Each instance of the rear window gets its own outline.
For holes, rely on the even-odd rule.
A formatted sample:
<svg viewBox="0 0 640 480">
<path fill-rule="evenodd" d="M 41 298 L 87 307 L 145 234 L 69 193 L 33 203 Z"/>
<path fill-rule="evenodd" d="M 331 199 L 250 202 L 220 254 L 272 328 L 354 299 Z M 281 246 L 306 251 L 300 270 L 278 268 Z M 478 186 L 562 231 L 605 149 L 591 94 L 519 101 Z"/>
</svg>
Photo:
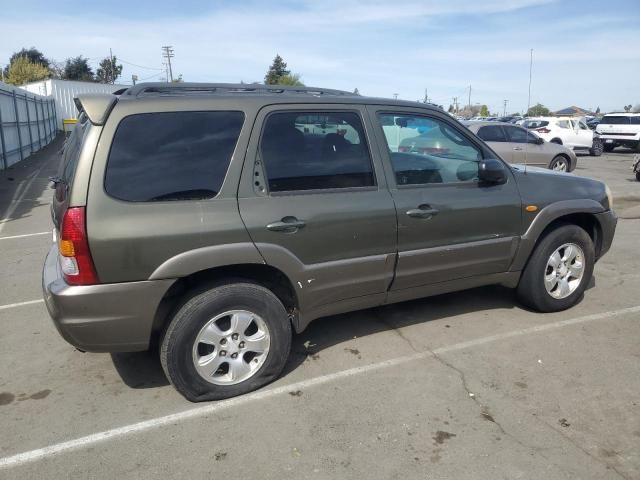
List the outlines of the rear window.
<svg viewBox="0 0 640 480">
<path fill-rule="evenodd" d="M 481 139 L 485 141 L 496 142 L 506 142 L 507 140 L 503 131 L 500 126 L 484 126 L 479 129 L 477 134 Z"/>
<path fill-rule="evenodd" d="M 617 124 L 626 125 L 630 124 L 630 118 L 625 116 L 604 116 L 600 123 L 603 124 Z"/>
<path fill-rule="evenodd" d="M 541 120 L 526 120 L 523 124 L 524 127 L 529 129 L 545 127 L 549 125 L 549 121 Z"/>
<path fill-rule="evenodd" d="M 121 121 L 114 136 L 107 164 L 105 179 L 105 189 L 108 194 L 118 199 L 136 202 L 146 202 L 172 200 L 192 200 L 212 198 L 219 192 L 225 176 L 243 124 L 244 113 L 235 111 L 218 111 L 214 112 L 171 112 L 131 115 Z"/>
</svg>

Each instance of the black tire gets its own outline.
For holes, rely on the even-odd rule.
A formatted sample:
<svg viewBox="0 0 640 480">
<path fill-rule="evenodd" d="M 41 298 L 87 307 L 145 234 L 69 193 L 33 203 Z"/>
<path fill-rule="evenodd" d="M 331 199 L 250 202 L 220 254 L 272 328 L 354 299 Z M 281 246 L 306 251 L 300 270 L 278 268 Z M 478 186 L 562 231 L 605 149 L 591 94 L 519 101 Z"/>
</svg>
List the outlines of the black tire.
<svg viewBox="0 0 640 480">
<path fill-rule="evenodd" d="M 550 163 L 548 168 L 552 170 L 564 171 L 565 172 L 570 172 L 571 167 L 569 159 L 567 158 L 563 155 L 556 155 L 558 156 L 554 157 Z M 557 170 L 559 169 L 555 168 L 560 165 L 564 165 L 564 169 Z"/>
<path fill-rule="evenodd" d="M 604 149 L 604 145 L 601 139 L 599 138 L 594 138 L 593 141 L 592 147 L 589 151 L 590 155 L 593 156 L 598 157 L 602 155 Z"/>
<path fill-rule="evenodd" d="M 585 289 L 591 279 L 595 261 L 595 256 L 593 243 L 587 232 L 578 226 L 569 224 L 563 224 L 549 232 L 537 244 L 521 276 L 517 290 L 518 299 L 529 308 L 541 312 L 553 312 L 565 310 L 576 304 L 582 297 Z M 566 243 L 572 242 L 581 247 L 584 253 L 585 268 L 579 285 L 567 298 L 557 299 L 551 296 L 547 291 L 544 284 L 544 276 L 548 261 L 554 251 Z"/>
<path fill-rule="evenodd" d="M 639 152 L 640 154 L 640 140 L 638 143 L 637 141 L 635 148 L 636 152 Z"/>
<path fill-rule="evenodd" d="M 166 330 L 161 343 L 160 356 L 163 369 L 172 385 L 188 400 L 194 402 L 225 399 L 252 391 L 274 380 L 279 376 L 288 358 L 291 346 L 292 334 L 291 323 L 284 305 L 271 291 L 259 285 L 245 282 L 227 284 L 196 293 L 192 296 L 178 309 Z M 264 362 L 254 374 L 240 383 L 229 385 L 218 385 L 205 380 L 196 370 L 192 354 L 197 335 L 205 324 L 214 317 L 231 310 L 246 310 L 260 316 L 264 321 L 269 331 L 270 343 Z"/>
<path fill-rule="evenodd" d="M 635 173 L 635 177 L 637 181 L 640 181 L 640 171 Z"/>
<path fill-rule="evenodd" d="M 558 138 L 552 138 L 554 139 L 550 140 L 550 143 L 553 143 L 561 145 L 563 144 L 562 140 Z"/>
<path fill-rule="evenodd" d="M 605 143 L 604 145 L 603 143 L 603 148 L 604 152 L 611 152 L 614 150 L 615 146 L 615 144 L 609 144 Z"/>
</svg>

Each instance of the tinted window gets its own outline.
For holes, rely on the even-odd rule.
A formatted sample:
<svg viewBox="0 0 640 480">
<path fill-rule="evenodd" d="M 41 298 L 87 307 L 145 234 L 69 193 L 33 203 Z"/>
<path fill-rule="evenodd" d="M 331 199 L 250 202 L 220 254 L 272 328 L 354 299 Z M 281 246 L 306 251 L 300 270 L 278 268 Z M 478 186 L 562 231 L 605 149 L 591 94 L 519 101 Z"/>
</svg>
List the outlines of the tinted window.
<svg viewBox="0 0 640 480">
<path fill-rule="evenodd" d="M 263 158 L 270 192 L 366 187 L 375 186 L 375 181 L 369 151 L 366 144 L 362 123 L 358 114 L 349 112 L 281 112 L 268 115 L 261 140 L 261 153 Z"/>
<path fill-rule="evenodd" d="M 530 129 L 543 127 L 548 126 L 549 122 L 544 120 L 527 120 L 523 122 L 523 126 Z"/>
<path fill-rule="evenodd" d="M 625 125 L 630 123 L 629 117 L 623 116 L 604 116 L 601 121 L 600 123 L 603 124 L 625 124 Z"/>
<path fill-rule="evenodd" d="M 401 114 L 381 114 L 379 116 L 390 153 L 391 161 L 398 185 L 407 185 L 472 181 L 477 179 L 478 163 L 482 156 L 480 150 L 476 147 L 456 128 L 442 121 L 433 118 Z"/>
<path fill-rule="evenodd" d="M 66 141 L 64 146 L 60 177 L 68 184 L 72 183 L 79 158 L 82 144 L 90 123 L 87 119 L 86 115 L 81 114 L 80 118 L 70 135 Z"/>
<path fill-rule="evenodd" d="M 506 130 L 511 143 L 535 143 L 538 137 L 537 137 L 530 132 L 524 129 L 513 126 L 505 126 L 504 129 Z"/>
<path fill-rule="evenodd" d="M 478 130 L 477 134 L 481 139 L 485 141 L 498 142 L 506 142 L 507 140 L 503 131 L 500 126 L 483 126 Z"/>
<path fill-rule="evenodd" d="M 640 124 L 640 116 L 632 116 L 634 117 L 629 117 L 630 123 L 633 124 Z"/>
<path fill-rule="evenodd" d="M 187 200 L 213 198 L 219 191 L 227 171 L 242 125 L 244 116 L 242 112 L 168 112 L 134 115 L 124 118 L 119 124 L 112 143 L 105 176 L 105 189 L 111 196 L 122 200 L 135 201 Z"/>
</svg>

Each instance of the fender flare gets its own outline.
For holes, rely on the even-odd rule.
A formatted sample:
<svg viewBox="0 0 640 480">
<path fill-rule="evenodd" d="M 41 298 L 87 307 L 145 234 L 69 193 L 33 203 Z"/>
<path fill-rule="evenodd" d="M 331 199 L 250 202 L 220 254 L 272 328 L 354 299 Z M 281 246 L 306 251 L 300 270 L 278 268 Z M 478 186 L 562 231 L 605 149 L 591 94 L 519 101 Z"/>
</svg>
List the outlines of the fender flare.
<svg viewBox="0 0 640 480">
<path fill-rule="evenodd" d="M 577 213 L 594 214 L 603 213 L 606 209 L 598 202 L 591 199 L 576 199 L 555 202 L 543 208 L 536 216 L 522 236 L 519 247 L 510 271 L 519 271 L 524 268 L 538 240 L 545 229 L 554 221 L 561 217 Z"/>
</svg>

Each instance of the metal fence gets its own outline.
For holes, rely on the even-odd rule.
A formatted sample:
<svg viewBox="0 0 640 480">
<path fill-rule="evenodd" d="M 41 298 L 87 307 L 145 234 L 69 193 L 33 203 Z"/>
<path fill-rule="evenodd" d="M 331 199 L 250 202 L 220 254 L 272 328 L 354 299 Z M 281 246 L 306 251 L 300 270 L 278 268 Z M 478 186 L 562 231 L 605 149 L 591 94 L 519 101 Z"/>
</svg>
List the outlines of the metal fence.
<svg viewBox="0 0 640 480">
<path fill-rule="evenodd" d="M 32 94 L 21 89 L 0 83 L 0 171 L 26 158 L 34 152 L 45 146 L 53 140 L 56 134 L 56 126 L 57 122 L 55 105 L 53 98 Z"/>
</svg>

